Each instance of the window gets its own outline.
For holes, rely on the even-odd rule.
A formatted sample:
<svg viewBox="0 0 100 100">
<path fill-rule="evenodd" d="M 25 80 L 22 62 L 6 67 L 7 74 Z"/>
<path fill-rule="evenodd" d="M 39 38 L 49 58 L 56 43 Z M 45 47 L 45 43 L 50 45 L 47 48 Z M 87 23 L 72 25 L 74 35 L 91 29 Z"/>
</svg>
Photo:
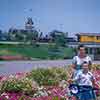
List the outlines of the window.
<svg viewBox="0 0 100 100">
<path fill-rule="evenodd" d="M 90 38 L 94 38 L 94 36 L 87 36 Z"/>
<path fill-rule="evenodd" d="M 100 36 L 95 37 L 98 39 L 96 40 L 100 40 Z"/>
</svg>

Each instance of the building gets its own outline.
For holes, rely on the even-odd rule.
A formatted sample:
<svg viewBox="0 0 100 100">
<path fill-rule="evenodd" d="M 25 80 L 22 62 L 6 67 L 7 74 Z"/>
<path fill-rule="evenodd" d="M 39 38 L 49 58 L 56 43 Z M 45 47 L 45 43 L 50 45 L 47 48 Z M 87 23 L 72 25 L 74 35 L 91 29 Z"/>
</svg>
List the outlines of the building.
<svg viewBox="0 0 100 100">
<path fill-rule="evenodd" d="M 100 60 L 100 33 L 80 33 L 76 34 L 78 40 L 78 44 L 84 44 L 87 48 L 87 53 L 92 56 L 92 58 L 96 60 Z"/>
<path fill-rule="evenodd" d="M 78 38 L 79 43 L 80 42 L 87 43 L 100 43 L 100 33 L 78 33 L 80 34 L 76 34 Z"/>
<path fill-rule="evenodd" d="M 34 26 L 34 23 L 31 17 L 28 17 L 25 23 L 25 28 L 24 29 L 20 29 L 14 28 L 13 27 L 9 29 L 8 34 L 9 32 L 10 40 L 16 41 L 17 40 L 26 40 L 26 39 L 28 36 L 29 35 L 33 36 L 30 38 L 34 38 L 34 36 L 30 34 L 36 33 L 37 32 Z"/>
<path fill-rule="evenodd" d="M 34 23 L 31 17 L 28 17 L 26 22 L 25 23 L 25 30 L 30 31 L 32 31 L 34 27 L 34 25 L 33 27 Z"/>
</svg>

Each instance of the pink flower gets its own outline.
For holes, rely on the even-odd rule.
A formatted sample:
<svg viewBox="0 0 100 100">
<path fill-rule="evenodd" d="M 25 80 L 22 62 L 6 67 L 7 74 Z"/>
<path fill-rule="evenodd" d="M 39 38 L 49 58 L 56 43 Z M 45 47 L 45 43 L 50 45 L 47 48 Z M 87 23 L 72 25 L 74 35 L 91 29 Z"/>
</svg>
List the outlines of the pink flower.
<svg viewBox="0 0 100 100">
<path fill-rule="evenodd" d="M 9 79 L 7 78 L 9 77 L 5 76 L 3 77 L 2 77 L 1 81 L 5 81 Z"/>
<path fill-rule="evenodd" d="M 19 78 L 25 77 L 25 73 L 19 72 L 20 73 L 16 73 L 15 76 L 16 79 L 21 79 Z"/>
</svg>

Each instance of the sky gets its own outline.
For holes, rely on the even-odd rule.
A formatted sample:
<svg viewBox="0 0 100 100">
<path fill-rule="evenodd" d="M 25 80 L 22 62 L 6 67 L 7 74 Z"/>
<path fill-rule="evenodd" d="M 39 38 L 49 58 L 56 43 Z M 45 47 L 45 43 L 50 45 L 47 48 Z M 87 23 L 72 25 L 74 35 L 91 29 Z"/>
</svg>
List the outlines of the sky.
<svg viewBox="0 0 100 100">
<path fill-rule="evenodd" d="M 71 33 L 86 32 L 90 32 L 94 33 L 99 32 L 100 34 L 100 0 L 0 0 L 0 29 L 6 31 L 10 28 L 12 27 L 15 28 L 24 28 L 25 21 L 27 20 L 27 17 L 32 17 L 33 21 L 34 21 L 34 25 L 36 29 L 41 31 L 46 34 L 47 33 L 55 29 L 62 31 Z"/>
</svg>

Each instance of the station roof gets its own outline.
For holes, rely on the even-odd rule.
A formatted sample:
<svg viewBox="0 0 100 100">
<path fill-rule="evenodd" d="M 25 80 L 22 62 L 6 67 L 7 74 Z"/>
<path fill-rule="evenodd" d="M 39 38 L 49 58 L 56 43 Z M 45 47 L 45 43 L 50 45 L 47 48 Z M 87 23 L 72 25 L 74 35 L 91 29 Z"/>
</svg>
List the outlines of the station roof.
<svg viewBox="0 0 100 100">
<path fill-rule="evenodd" d="M 75 35 L 86 36 L 100 36 L 100 33 L 78 33 Z"/>
</svg>

